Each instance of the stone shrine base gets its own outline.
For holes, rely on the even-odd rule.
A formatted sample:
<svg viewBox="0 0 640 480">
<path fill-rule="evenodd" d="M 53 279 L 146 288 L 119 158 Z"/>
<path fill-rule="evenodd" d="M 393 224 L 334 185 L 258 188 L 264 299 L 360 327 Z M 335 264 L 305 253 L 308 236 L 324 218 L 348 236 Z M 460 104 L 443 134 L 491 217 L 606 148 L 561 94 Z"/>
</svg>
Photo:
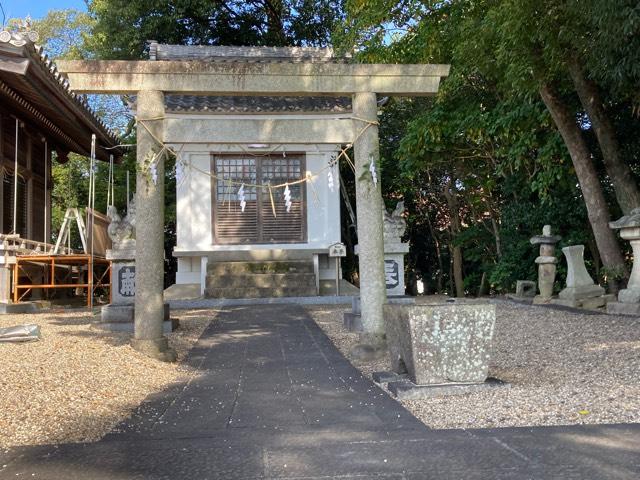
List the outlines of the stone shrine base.
<svg viewBox="0 0 640 480">
<path fill-rule="evenodd" d="M 607 304 L 607 300 L 605 296 L 600 296 L 598 297 L 587 298 L 581 299 L 566 299 L 556 298 L 551 300 L 550 304 L 576 308 L 580 308 L 584 309 L 591 310 L 603 307 Z"/>
<path fill-rule="evenodd" d="M 379 384 L 387 383 L 387 389 L 394 397 L 400 400 L 416 400 L 437 397 L 457 395 L 461 395 L 500 388 L 505 389 L 510 388 L 510 384 L 504 382 L 498 379 L 490 377 L 484 382 L 480 383 L 450 383 L 423 385 L 417 385 L 410 380 L 407 374 L 400 374 L 390 371 L 372 373 L 373 381 Z"/>
<path fill-rule="evenodd" d="M 534 297 L 528 297 L 520 296 L 516 294 L 506 294 L 505 297 L 510 300 L 521 303 L 529 305 L 533 303 L 534 299 Z"/>
<path fill-rule="evenodd" d="M 100 320 L 93 325 L 94 328 L 108 331 L 129 332 L 133 333 L 134 329 L 134 322 L 135 310 L 134 305 L 115 305 L 111 304 L 101 307 L 101 313 Z M 164 312 L 163 333 L 169 333 L 178 328 L 178 320 L 170 318 L 170 307 L 168 303 L 164 303 Z"/>
<path fill-rule="evenodd" d="M 544 305 L 552 303 L 552 301 L 556 298 L 550 298 L 544 297 L 540 295 L 536 295 L 532 300 L 532 304 L 535 305 Z"/>
<path fill-rule="evenodd" d="M 610 314 L 640 316 L 640 303 L 609 302 L 606 307 L 608 315 Z"/>
</svg>

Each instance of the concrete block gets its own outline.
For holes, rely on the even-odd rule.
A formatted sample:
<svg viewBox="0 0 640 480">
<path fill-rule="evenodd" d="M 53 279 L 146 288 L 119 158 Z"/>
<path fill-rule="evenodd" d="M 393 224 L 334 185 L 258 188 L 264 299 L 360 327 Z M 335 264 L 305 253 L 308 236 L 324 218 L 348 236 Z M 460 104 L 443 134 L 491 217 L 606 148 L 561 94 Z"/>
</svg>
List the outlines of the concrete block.
<svg viewBox="0 0 640 480">
<path fill-rule="evenodd" d="M 129 323 L 121 322 L 100 322 L 93 324 L 93 328 L 100 330 L 114 332 L 121 332 L 134 333 L 134 323 L 130 322 Z M 179 327 L 179 323 L 178 319 L 173 318 L 163 322 L 163 333 L 170 333 L 175 330 Z"/>
<path fill-rule="evenodd" d="M 568 287 L 564 289 L 560 292 L 558 296 L 560 299 L 571 300 L 580 300 L 588 298 L 598 297 L 605 294 L 605 289 L 598 285 L 593 284 L 591 285 L 584 285 L 573 287 Z"/>
<path fill-rule="evenodd" d="M 535 305 L 544 305 L 552 303 L 553 298 L 548 298 L 544 297 L 541 295 L 536 295 L 533 299 L 532 304 Z"/>
<path fill-rule="evenodd" d="M 609 314 L 624 315 L 640 316 L 640 303 L 631 303 L 615 302 L 611 302 L 606 305 L 608 315 Z"/>
<path fill-rule="evenodd" d="M 516 291 L 515 296 L 519 298 L 533 298 L 536 294 L 536 283 L 532 281 L 518 280 L 516 283 Z"/>
<path fill-rule="evenodd" d="M 490 352 L 495 322 L 495 305 L 485 304 L 435 304 L 431 305 L 384 305 L 384 312 L 387 341 L 391 358 L 392 370 L 398 373 L 408 373 L 410 378 L 415 384 L 422 385 L 456 382 L 465 382 L 480 383 L 486 380 L 488 373 Z"/>
<path fill-rule="evenodd" d="M 0 314 L 16 314 L 33 313 L 39 310 L 39 306 L 34 302 L 23 302 L 19 303 L 0 303 Z"/>
<path fill-rule="evenodd" d="M 134 320 L 135 310 L 134 305 L 119 305 L 109 304 L 111 305 L 106 305 L 101 308 L 101 323 L 129 323 L 133 324 Z M 165 322 L 170 320 L 170 307 L 168 303 L 164 303 L 164 320 Z"/>
<path fill-rule="evenodd" d="M 389 371 L 383 371 L 379 372 L 373 372 L 372 376 L 373 382 L 380 384 L 394 382 L 400 382 L 408 380 L 408 374 L 399 374 L 395 372 Z"/>
<path fill-rule="evenodd" d="M 599 296 L 597 297 L 589 298 L 581 300 L 580 308 L 591 310 L 600 308 L 606 306 L 606 300 L 604 296 Z"/>
<path fill-rule="evenodd" d="M 636 288 L 627 288 L 619 291 L 618 294 L 618 300 L 623 303 L 640 303 L 640 289 Z"/>
<path fill-rule="evenodd" d="M 534 297 L 520 297 L 514 294 L 506 294 L 506 298 L 508 299 L 519 303 L 531 305 L 533 303 Z"/>
<path fill-rule="evenodd" d="M 117 305 L 111 304 L 101 307 L 101 322 L 106 323 L 134 323 L 134 305 Z"/>
<path fill-rule="evenodd" d="M 597 296 L 595 297 L 591 297 L 579 299 L 568 299 L 560 298 L 552 299 L 550 303 L 557 305 L 574 308 L 579 308 L 583 309 L 592 310 L 597 309 L 602 307 L 606 305 L 606 300 L 605 296 Z"/>
<path fill-rule="evenodd" d="M 346 330 L 352 332 L 363 332 L 363 327 L 360 313 L 359 315 L 352 312 L 344 312 L 343 317 L 343 324 Z"/>
<path fill-rule="evenodd" d="M 454 383 L 435 385 L 417 385 L 411 382 L 407 381 L 389 382 L 388 389 L 393 396 L 401 400 L 416 400 L 428 398 L 457 395 L 460 395 L 499 388 L 510 388 L 510 384 L 506 383 L 494 378 L 489 378 L 481 383 Z"/>
</svg>

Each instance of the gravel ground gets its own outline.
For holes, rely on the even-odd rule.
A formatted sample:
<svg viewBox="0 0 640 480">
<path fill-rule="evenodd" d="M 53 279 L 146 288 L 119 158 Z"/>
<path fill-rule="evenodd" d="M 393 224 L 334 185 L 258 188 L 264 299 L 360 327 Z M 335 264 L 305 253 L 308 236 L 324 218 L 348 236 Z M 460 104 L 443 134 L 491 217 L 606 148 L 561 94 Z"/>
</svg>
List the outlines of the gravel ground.
<svg viewBox="0 0 640 480">
<path fill-rule="evenodd" d="M 129 416 L 148 394 L 159 391 L 168 385 L 193 374 L 181 361 L 215 315 L 215 311 L 172 311 L 172 316 L 180 319 L 180 328 L 167 336 L 170 344 L 178 353 L 178 363 L 170 364 L 156 361 L 138 353 L 129 346 L 129 335 L 124 333 L 109 333 L 91 329 L 92 315 L 88 312 L 57 312 L 23 315 L 4 315 L 0 317 L 0 327 L 31 323 L 40 325 L 42 337 L 40 341 L 22 344 L 0 343 L 0 447 L 97 441 L 117 424 Z"/>
<path fill-rule="evenodd" d="M 496 300 L 497 315 L 492 357 L 489 375 L 511 383 L 511 388 L 464 395 L 414 401 L 402 401 L 403 405 L 428 426 L 443 429 L 640 422 L 640 318 L 598 314 L 592 315 L 524 305 Z M 348 359 L 350 348 L 357 343 L 357 334 L 346 332 L 342 326 L 342 313 L 348 309 L 332 306 L 318 306 L 307 309 L 318 324 Z M 388 360 L 362 364 L 349 359 L 369 377 L 372 371 L 389 370 Z"/>
</svg>

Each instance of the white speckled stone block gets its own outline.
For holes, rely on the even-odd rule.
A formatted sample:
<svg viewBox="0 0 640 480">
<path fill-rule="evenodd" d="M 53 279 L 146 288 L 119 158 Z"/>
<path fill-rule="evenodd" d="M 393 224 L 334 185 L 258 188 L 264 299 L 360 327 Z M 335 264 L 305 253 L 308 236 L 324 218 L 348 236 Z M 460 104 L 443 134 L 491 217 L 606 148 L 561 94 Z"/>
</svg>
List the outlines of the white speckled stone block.
<svg viewBox="0 0 640 480">
<path fill-rule="evenodd" d="M 423 385 L 456 382 L 484 382 L 488 375 L 490 355 L 496 315 L 494 305 L 486 304 L 462 304 L 448 305 L 439 304 L 435 305 L 384 305 L 384 314 L 388 346 L 390 352 L 392 370 L 398 373 L 408 373 L 412 381 L 418 385 Z"/>
</svg>

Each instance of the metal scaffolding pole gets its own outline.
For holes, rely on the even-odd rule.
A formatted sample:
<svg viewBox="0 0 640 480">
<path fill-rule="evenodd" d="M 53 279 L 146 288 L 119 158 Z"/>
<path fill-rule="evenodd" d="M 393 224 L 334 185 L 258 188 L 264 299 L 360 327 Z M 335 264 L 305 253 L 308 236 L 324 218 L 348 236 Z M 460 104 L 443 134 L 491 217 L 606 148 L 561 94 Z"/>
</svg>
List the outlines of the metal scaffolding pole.
<svg viewBox="0 0 640 480">
<path fill-rule="evenodd" d="M 17 117 L 15 120 L 15 140 L 14 163 L 14 184 L 13 207 L 13 227 L 12 229 L 14 234 L 17 233 L 17 205 L 18 183 L 18 157 L 19 135 L 19 121 Z"/>
<path fill-rule="evenodd" d="M 49 240 L 48 233 L 49 235 L 48 226 L 48 198 L 49 200 L 48 191 L 49 163 L 48 162 L 48 143 L 46 139 L 44 139 L 44 163 L 45 161 L 44 169 L 45 173 L 44 177 L 44 234 L 43 239 L 46 244 Z"/>
</svg>

